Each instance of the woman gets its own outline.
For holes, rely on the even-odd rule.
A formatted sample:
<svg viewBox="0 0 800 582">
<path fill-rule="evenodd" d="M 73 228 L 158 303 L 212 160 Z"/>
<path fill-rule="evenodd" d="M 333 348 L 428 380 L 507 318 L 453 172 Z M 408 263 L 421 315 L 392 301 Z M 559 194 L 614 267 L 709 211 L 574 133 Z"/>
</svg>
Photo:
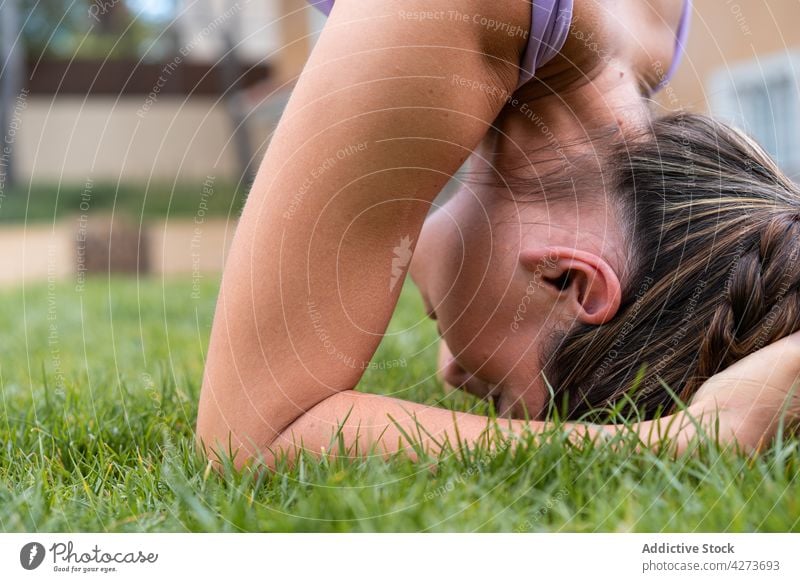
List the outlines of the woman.
<svg viewBox="0 0 800 582">
<path fill-rule="evenodd" d="M 644 97 L 663 81 L 664 63 L 671 62 L 683 7 L 681 2 L 626 0 L 616 2 L 576 1 L 562 49 L 547 63 L 536 61 L 536 78 L 519 85 L 529 35 L 508 35 L 508 30 L 530 30 L 531 8 L 526 2 L 465 0 L 450 21 L 421 16 L 428 12 L 450 14 L 451 1 L 404 1 L 402 15 L 392 1 L 339 0 L 297 85 L 261 167 L 240 222 L 223 277 L 207 361 L 198 420 L 198 437 L 211 455 L 231 454 L 240 465 L 257 456 L 272 464 L 275 455 L 301 444 L 313 452 L 327 447 L 334 432 L 362 451 L 377 443 L 387 453 L 403 448 L 401 436 L 424 425 L 430 447 L 443 440 L 475 442 L 487 432 L 487 418 L 352 391 L 388 324 L 414 246 L 414 275 L 455 358 L 458 371 L 482 386 L 489 385 L 505 416 L 526 414 L 536 420 L 508 420 L 511 431 L 545 429 L 540 417 L 545 405 L 542 356 L 586 345 L 584 338 L 632 310 L 630 289 L 645 271 L 646 250 L 633 253 L 642 226 L 632 220 L 651 215 L 624 201 L 617 187 L 631 189 L 616 143 L 633 134 L 644 151 L 670 138 L 657 126 L 646 136 L 651 119 Z M 647 443 L 654 433 L 684 447 L 698 427 L 719 423 L 721 439 L 754 448 L 771 436 L 798 369 L 800 340 L 792 336 L 746 358 L 703 384 L 686 412 L 636 425 Z M 473 171 L 487 177 L 480 186 L 457 195 L 451 206 L 454 224 L 468 227 L 461 244 L 458 229 L 435 226 L 447 217 L 441 210 L 421 237 L 422 222 L 439 190 L 470 154 Z M 577 393 L 566 383 L 556 389 L 568 392 L 570 412 L 586 400 L 587 382 L 579 382 Z M 540 205 L 520 201 L 517 183 L 549 195 Z M 618 358 L 598 381 L 620 377 L 632 363 Z M 516 316 L 532 280 L 537 310 Z M 783 354 L 792 357 L 770 373 L 764 364 Z M 604 433 L 617 428 L 577 425 L 578 432 Z M 552 202 L 548 191 L 557 186 L 564 194 Z M 603 172 L 608 157 L 617 165 L 613 172 Z M 553 343 L 552 332 L 565 334 L 564 341 Z M 658 284 L 671 275 L 660 270 Z M 776 388 L 760 395 L 766 383 Z"/>
</svg>

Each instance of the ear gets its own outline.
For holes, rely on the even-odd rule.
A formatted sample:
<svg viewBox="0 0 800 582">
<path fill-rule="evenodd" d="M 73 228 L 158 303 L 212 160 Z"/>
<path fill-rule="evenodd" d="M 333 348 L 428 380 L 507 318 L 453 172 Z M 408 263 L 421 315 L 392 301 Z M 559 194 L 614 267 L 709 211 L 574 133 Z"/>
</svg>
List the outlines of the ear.
<svg viewBox="0 0 800 582">
<path fill-rule="evenodd" d="M 546 247 L 538 249 L 524 250 L 520 256 L 520 262 L 524 269 L 533 275 L 533 280 L 541 287 L 553 294 L 556 301 L 564 302 L 566 308 L 570 314 L 583 323 L 598 325 L 605 323 L 612 319 L 618 311 L 621 301 L 621 286 L 617 274 L 605 260 L 593 253 L 565 247 Z"/>
</svg>

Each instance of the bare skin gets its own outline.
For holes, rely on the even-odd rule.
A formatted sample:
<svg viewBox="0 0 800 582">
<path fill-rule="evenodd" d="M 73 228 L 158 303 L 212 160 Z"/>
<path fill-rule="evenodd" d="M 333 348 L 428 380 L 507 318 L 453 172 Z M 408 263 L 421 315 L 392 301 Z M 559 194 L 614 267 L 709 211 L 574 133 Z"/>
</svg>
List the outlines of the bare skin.
<svg viewBox="0 0 800 582">
<path fill-rule="evenodd" d="M 524 39 L 477 26 L 399 18 L 392 0 L 339 0 L 295 90 L 261 166 L 237 230 L 224 273 L 208 352 L 196 432 L 209 454 L 234 454 L 237 466 L 260 457 L 270 466 L 279 450 L 291 453 L 298 444 L 316 453 L 327 447 L 338 427 L 345 442 L 364 451 L 376 444 L 386 454 L 407 448 L 401 433 L 424 426 L 423 445 L 436 449 L 440 441 L 475 443 L 486 435 L 489 419 L 353 391 L 366 363 L 370 361 L 393 312 L 401 285 L 390 281 L 405 274 L 406 265 L 391 263 L 402 240 L 418 242 L 425 217 L 436 194 L 469 155 L 481 146 L 515 88 Z M 573 118 L 618 123 L 622 127 L 640 113 L 631 110 L 626 95 L 641 94 L 643 84 L 655 82 L 632 56 L 638 36 L 619 34 L 619 20 L 609 19 L 605 3 L 577 0 L 579 22 L 603 38 L 620 40 L 613 59 L 607 60 L 570 39 L 562 58 L 541 74 L 571 100 Z M 737 375 L 721 373 L 687 411 L 707 421 L 725 414 L 723 437 L 753 448 L 770 437 L 780 405 L 754 416 L 741 409 L 757 395 L 754 386 L 775 385 L 773 405 L 800 371 L 800 340 L 790 337 L 741 362 Z M 464 0 L 458 8 L 528 30 L 531 8 L 525 2 Z M 685 412 L 673 417 L 635 427 L 646 443 L 656 442 L 653 435 L 665 436 L 680 449 L 693 437 L 695 427 Z M 405 2 L 405 12 L 453 9 L 450 1 Z M 545 430 L 545 422 L 508 419 L 503 425 L 513 432 Z M 498 93 L 468 91 L 452 81 L 454 75 L 500 89 Z M 562 301 L 564 315 L 590 310 L 579 301 Z M 668 22 L 655 18 L 653 38 L 669 38 Z M 780 377 L 764 376 L 764 359 L 775 363 L 780 356 Z M 621 428 L 576 426 L 576 433 L 613 432 Z M 661 44 L 652 51 L 662 59 L 672 51 Z M 606 269 L 592 259 L 587 275 Z M 520 135 L 499 147 L 524 141 Z M 584 251 L 603 258 L 598 248 Z M 564 115 L 561 108 L 553 108 L 552 115 Z M 570 128 L 553 117 L 556 127 Z"/>
</svg>

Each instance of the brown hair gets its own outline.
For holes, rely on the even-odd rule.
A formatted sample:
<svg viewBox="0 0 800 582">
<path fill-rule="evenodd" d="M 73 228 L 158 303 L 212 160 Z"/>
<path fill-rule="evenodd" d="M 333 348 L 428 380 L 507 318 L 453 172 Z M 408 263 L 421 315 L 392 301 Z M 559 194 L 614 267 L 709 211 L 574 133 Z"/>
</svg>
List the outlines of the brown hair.
<svg viewBox="0 0 800 582">
<path fill-rule="evenodd" d="M 800 329 L 800 191 L 756 144 L 739 132 L 703 116 L 681 113 L 655 120 L 639 137 L 609 144 L 612 189 L 628 230 L 630 265 L 623 281 L 623 301 L 616 317 L 600 326 L 578 325 L 554 338 L 542 362 L 547 380 L 553 386 L 555 407 L 566 406 L 567 417 L 575 418 L 602 407 L 617 406 L 626 412 L 634 408 L 645 417 L 673 410 L 675 401 L 663 384 L 669 386 L 686 402 L 707 378 L 763 346 Z"/>
</svg>

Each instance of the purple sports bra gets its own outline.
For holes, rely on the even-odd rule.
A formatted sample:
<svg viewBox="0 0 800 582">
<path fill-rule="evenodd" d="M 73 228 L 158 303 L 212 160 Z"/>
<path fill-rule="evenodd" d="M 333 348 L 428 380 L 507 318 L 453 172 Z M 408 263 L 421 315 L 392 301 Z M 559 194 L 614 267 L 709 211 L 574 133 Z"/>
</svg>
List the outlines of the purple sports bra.
<svg viewBox="0 0 800 582">
<path fill-rule="evenodd" d="M 563 47 L 567 39 L 573 11 L 573 0 L 533 0 L 531 30 L 527 46 L 520 64 L 520 77 L 518 87 L 530 81 L 538 68 L 551 60 Z M 658 91 L 666 85 L 676 71 L 683 53 L 688 35 L 689 23 L 691 15 L 691 0 L 685 0 L 679 27 L 676 34 L 675 55 L 666 74 L 653 91 Z M 326 14 L 329 14 L 335 0 L 309 0 L 309 3 L 315 6 Z"/>
</svg>

